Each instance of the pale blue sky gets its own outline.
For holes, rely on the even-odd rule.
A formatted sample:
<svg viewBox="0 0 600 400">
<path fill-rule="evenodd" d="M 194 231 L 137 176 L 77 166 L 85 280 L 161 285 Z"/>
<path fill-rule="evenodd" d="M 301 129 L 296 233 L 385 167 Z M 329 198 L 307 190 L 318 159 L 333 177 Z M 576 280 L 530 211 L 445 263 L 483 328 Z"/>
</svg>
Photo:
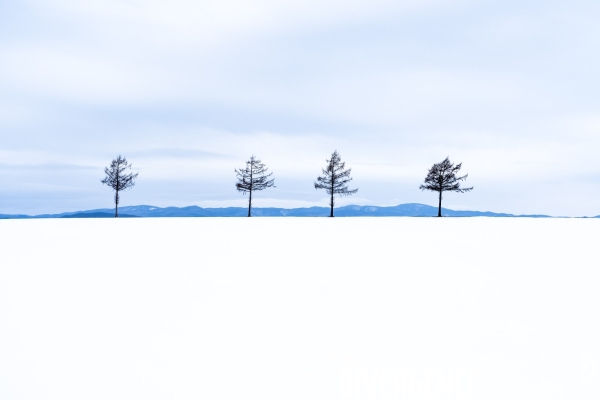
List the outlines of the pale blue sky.
<svg viewBox="0 0 600 400">
<path fill-rule="evenodd" d="M 122 196 L 122 204 L 220 206 L 245 205 L 246 198 L 234 190 L 235 170 L 253 153 L 272 169 L 278 187 L 256 195 L 255 206 L 326 206 L 325 193 L 314 191 L 313 182 L 330 153 L 336 148 L 353 171 L 358 194 L 339 203 L 393 205 L 412 201 L 436 205 L 436 195 L 418 190 L 429 166 L 447 157 L 462 163 L 475 190 L 467 194 L 447 194 L 444 204 L 447 208 L 578 216 L 600 214 L 600 166 L 597 153 L 600 144 L 600 3 L 596 1 L 446 1 L 442 0 L 298 1 L 26 1 L 0 1 L 0 213 L 45 213 L 112 206 L 111 190 L 100 183 L 104 167 L 119 153 L 126 156 L 140 174 L 136 187 Z"/>
</svg>

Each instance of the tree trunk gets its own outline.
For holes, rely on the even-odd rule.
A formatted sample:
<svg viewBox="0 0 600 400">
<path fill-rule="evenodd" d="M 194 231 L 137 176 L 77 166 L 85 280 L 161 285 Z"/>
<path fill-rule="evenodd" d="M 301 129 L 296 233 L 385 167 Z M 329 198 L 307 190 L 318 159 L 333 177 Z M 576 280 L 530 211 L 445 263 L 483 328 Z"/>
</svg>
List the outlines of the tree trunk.
<svg viewBox="0 0 600 400">
<path fill-rule="evenodd" d="M 251 210 L 252 194 L 252 190 L 250 190 L 249 193 L 249 200 L 248 213 L 247 217 L 251 217 Z"/>
<path fill-rule="evenodd" d="M 436 216 L 441 217 L 442 217 L 441 211 L 442 195 L 442 191 L 440 190 L 439 194 L 439 198 L 438 215 Z"/>
<path fill-rule="evenodd" d="M 249 202 L 248 213 L 247 217 L 251 217 L 251 204 L 252 200 L 253 182 L 253 171 L 254 165 L 252 160 L 251 158 L 250 173 L 250 178 L 249 197 Z"/>
<path fill-rule="evenodd" d="M 116 191 L 115 196 L 115 218 L 118 218 L 118 203 L 119 199 L 118 195 L 118 191 Z"/>
<path fill-rule="evenodd" d="M 330 209 L 330 216 L 328 217 L 334 217 L 334 179 L 332 175 L 331 190 Z"/>
</svg>

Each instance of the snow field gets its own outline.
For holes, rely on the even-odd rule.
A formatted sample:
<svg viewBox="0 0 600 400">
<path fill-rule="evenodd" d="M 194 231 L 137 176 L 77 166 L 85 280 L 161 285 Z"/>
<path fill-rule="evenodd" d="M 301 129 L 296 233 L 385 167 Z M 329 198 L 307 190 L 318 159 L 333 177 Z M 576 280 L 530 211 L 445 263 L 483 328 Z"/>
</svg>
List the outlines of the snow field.
<svg viewBox="0 0 600 400">
<path fill-rule="evenodd" d="M 139 219 L 0 220 L 0 400 L 238 399 L 509 399 L 599 399 L 600 358 L 598 315 L 600 300 L 597 246 L 600 219 L 441 218 L 199 218 Z"/>
</svg>

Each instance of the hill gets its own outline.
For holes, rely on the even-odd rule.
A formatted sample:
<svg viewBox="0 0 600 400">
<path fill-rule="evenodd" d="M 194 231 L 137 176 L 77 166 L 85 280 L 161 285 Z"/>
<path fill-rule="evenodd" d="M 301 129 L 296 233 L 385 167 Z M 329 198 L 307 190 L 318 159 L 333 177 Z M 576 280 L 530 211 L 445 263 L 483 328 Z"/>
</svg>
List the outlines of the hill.
<svg viewBox="0 0 600 400">
<path fill-rule="evenodd" d="M 196 206 L 178 207 L 157 207 L 149 205 L 119 207 L 120 217 L 246 217 L 248 210 L 244 207 L 204 208 Z M 336 208 L 335 213 L 336 217 L 388 217 L 392 216 L 403 217 L 437 217 L 437 207 L 416 203 L 408 203 L 387 207 L 350 205 Z M 327 217 L 329 213 L 329 207 L 310 207 L 308 208 L 253 208 L 252 214 L 256 217 Z M 45 214 L 33 216 L 0 214 L 0 219 L 47 218 L 106 218 L 114 216 L 114 210 L 106 208 L 54 214 Z M 443 215 L 447 217 L 474 217 L 478 216 L 493 217 L 530 217 L 539 218 L 550 217 L 546 215 L 518 215 L 485 211 L 460 211 L 442 208 Z"/>
</svg>

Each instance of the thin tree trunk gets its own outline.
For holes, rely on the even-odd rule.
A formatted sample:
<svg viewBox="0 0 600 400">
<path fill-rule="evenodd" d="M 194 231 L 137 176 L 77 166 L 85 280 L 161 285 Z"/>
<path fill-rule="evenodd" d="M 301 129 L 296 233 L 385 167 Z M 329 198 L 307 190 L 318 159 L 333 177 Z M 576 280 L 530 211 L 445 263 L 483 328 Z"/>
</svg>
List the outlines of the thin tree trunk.
<svg viewBox="0 0 600 400">
<path fill-rule="evenodd" d="M 333 175 L 332 178 L 331 190 L 330 209 L 330 217 L 334 217 L 334 188 Z"/>
<path fill-rule="evenodd" d="M 250 190 L 249 193 L 249 202 L 248 213 L 247 217 L 251 217 L 251 210 L 252 194 L 252 190 Z"/>
<path fill-rule="evenodd" d="M 115 194 L 115 218 L 118 218 L 118 208 L 119 196 L 118 194 L 120 186 L 119 183 L 120 170 L 118 166 L 117 168 L 117 182 Z"/>
<path fill-rule="evenodd" d="M 250 180 L 249 201 L 248 216 L 246 217 L 251 217 L 251 204 L 252 200 L 253 182 L 253 172 L 254 164 L 251 158 L 250 171 Z"/>
<path fill-rule="evenodd" d="M 331 195 L 330 206 L 330 216 L 328 217 L 334 217 L 334 203 L 333 194 Z"/>
<path fill-rule="evenodd" d="M 442 217 L 441 210 L 442 196 L 442 192 L 440 189 L 439 196 L 439 200 L 438 213 L 438 217 Z"/>
</svg>

